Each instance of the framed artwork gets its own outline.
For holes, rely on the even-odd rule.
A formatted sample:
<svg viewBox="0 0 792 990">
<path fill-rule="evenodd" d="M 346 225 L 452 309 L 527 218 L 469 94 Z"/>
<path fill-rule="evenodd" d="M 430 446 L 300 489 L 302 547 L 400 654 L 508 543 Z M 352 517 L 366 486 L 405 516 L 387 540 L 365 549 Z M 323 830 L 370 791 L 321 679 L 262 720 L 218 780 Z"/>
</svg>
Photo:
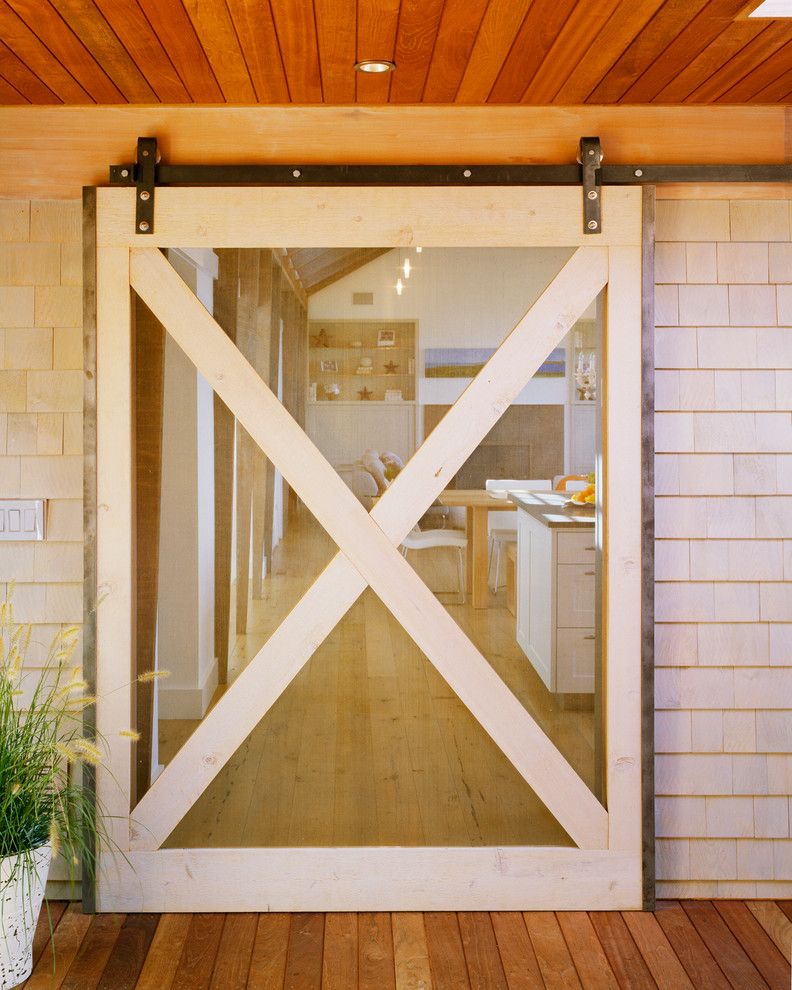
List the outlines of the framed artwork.
<svg viewBox="0 0 792 990">
<path fill-rule="evenodd" d="M 380 347 L 391 347 L 395 346 L 395 331 L 391 329 L 379 329 L 377 337 L 377 345 Z"/>
<path fill-rule="evenodd" d="M 438 348 L 425 351 L 425 378 L 474 378 L 496 351 L 492 348 Z M 565 349 L 559 346 L 550 353 L 536 373 L 535 377 L 565 377 Z"/>
<path fill-rule="evenodd" d="M 338 368 L 338 361 L 334 359 L 328 360 L 320 360 L 320 368 L 321 372 L 330 372 L 337 373 L 339 369 Z"/>
</svg>

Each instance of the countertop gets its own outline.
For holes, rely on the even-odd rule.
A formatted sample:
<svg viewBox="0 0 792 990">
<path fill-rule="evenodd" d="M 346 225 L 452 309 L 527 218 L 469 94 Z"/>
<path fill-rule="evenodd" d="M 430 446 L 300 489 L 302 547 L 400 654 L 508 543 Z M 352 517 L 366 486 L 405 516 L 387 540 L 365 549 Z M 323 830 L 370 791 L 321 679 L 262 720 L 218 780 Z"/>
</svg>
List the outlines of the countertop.
<svg viewBox="0 0 792 990">
<path fill-rule="evenodd" d="M 553 492 L 539 492 L 529 493 L 509 492 L 508 500 L 550 529 L 569 530 L 586 530 L 593 529 L 595 524 L 594 506 L 589 507 L 572 505 L 566 505 L 568 494 Z"/>
</svg>

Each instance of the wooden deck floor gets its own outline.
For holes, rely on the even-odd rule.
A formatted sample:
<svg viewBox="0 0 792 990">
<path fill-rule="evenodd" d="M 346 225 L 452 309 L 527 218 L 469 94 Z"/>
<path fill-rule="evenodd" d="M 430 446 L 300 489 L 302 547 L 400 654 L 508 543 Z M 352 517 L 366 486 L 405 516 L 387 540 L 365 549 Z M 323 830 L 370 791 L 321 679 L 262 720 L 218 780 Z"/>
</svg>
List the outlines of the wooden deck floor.
<svg viewBox="0 0 792 990">
<path fill-rule="evenodd" d="M 35 943 L 35 970 L 25 987 L 37 990 L 309 990 L 322 987 L 337 990 L 438 990 L 459 988 L 507 990 L 657 988 L 661 990 L 752 990 L 758 988 L 789 990 L 792 937 L 792 902 L 687 901 L 662 903 L 655 913 L 511 913 L 277 914 L 83 915 L 78 904 L 52 903 L 50 909 L 55 932 L 56 976 L 46 916 L 42 915 Z"/>
</svg>

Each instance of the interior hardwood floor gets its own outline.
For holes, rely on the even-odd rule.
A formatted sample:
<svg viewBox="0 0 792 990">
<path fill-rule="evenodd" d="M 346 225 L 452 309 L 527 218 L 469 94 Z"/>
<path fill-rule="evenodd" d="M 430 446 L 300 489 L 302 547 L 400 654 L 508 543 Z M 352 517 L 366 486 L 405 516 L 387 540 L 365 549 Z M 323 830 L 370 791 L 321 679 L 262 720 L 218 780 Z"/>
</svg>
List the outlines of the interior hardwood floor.
<svg viewBox="0 0 792 990">
<path fill-rule="evenodd" d="M 47 914 L 43 910 L 34 942 L 35 967 L 26 990 L 294 990 L 441 990 L 445 988 L 500 990 L 627 990 L 789 990 L 792 935 L 792 901 L 662 902 L 654 913 L 625 912 L 419 913 L 82 915 L 80 904 L 50 903 L 54 932 L 55 974 Z"/>
<path fill-rule="evenodd" d="M 570 844 L 568 836 L 375 595 L 367 589 L 266 715 L 165 843 L 170 847 L 268 846 Z M 505 607 L 505 589 L 500 589 L 490 609 L 480 610 L 456 603 L 456 561 L 451 550 L 435 549 L 410 554 L 412 563 L 524 704 L 588 783 L 594 779 L 594 716 L 591 703 L 566 707 L 545 688 L 515 641 L 515 619 Z M 263 599 L 249 602 L 248 634 L 238 637 L 229 660 L 230 678 L 236 677 L 331 558 L 336 548 L 303 508 L 293 518 L 275 556 L 272 572 L 264 582 Z M 182 721 L 160 722 L 160 758 L 166 763 L 197 723 Z"/>
</svg>

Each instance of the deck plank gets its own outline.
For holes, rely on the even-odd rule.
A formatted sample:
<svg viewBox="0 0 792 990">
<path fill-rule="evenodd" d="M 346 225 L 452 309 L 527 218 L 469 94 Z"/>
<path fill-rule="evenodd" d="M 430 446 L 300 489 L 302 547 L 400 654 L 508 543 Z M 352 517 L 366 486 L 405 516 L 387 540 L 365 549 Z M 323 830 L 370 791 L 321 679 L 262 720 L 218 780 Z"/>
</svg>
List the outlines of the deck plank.
<svg viewBox="0 0 792 990">
<path fill-rule="evenodd" d="M 150 914 L 128 914 L 125 919 L 98 985 L 98 990 L 134 990 L 146 959 L 157 926 L 158 916 Z"/>
<path fill-rule="evenodd" d="M 489 990 L 508 990 L 507 984 L 490 915 L 486 912 L 463 912 L 458 915 L 461 937 L 470 978 L 471 985 L 475 987 L 485 987 Z"/>
<path fill-rule="evenodd" d="M 621 990 L 651 990 L 657 986 L 643 958 L 620 913 L 605 911 L 590 913 L 589 917 L 601 945 L 604 950 Z"/>
<path fill-rule="evenodd" d="M 792 900 L 780 900 L 776 902 L 778 906 L 787 917 L 792 921 Z"/>
<path fill-rule="evenodd" d="M 463 945 L 457 915 L 453 912 L 432 912 L 424 915 L 427 942 L 432 975 L 436 990 L 468 990 L 470 983 Z"/>
<path fill-rule="evenodd" d="M 322 990 L 347 990 L 358 985 L 358 930 L 356 914 L 350 912 L 328 913 L 325 917 L 324 944 L 322 976 Z"/>
<path fill-rule="evenodd" d="M 227 915 L 220 941 L 209 990 L 245 990 L 257 928 L 257 915 L 252 912 Z"/>
<path fill-rule="evenodd" d="M 774 901 L 749 901 L 746 905 L 759 922 L 788 962 L 792 964 L 792 922 Z"/>
<path fill-rule="evenodd" d="M 581 986 L 576 969 L 555 915 L 551 912 L 525 912 L 524 919 L 530 938 L 547 990 L 580 990 Z"/>
<path fill-rule="evenodd" d="M 185 945 L 192 920 L 192 914 L 163 914 L 158 917 L 157 927 L 136 985 L 135 990 L 170 990 L 174 980 L 181 955 Z"/>
<path fill-rule="evenodd" d="M 509 990 L 544 990 L 545 985 L 540 970 L 523 917 L 519 912 L 492 912 L 491 918 L 506 979 Z"/>
<path fill-rule="evenodd" d="M 271 988 L 283 986 L 285 976 L 290 920 L 290 915 L 285 913 L 259 914 L 246 990 L 267 990 Z"/>
<path fill-rule="evenodd" d="M 56 941 L 47 943 L 29 979 L 24 985 L 24 990 L 59 990 L 79 950 L 91 924 L 92 916 L 83 914 L 79 902 L 75 902 L 67 907 L 57 927 Z"/>
<path fill-rule="evenodd" d="M 583 986 L 592 990 L 619 990 L 619 985 L 587 912 L 558 912 L 557 919 Z"/>
<path fill-rule="evenodd" d="M 321 986 L 324 931 L 324 914 L 314 912 L 291 914 L 284 990 L 310 990 Z"/>
<path fill-rule="evenodd" d="M 187 937 L 172 985 L 172 990 L 208 990 L 212 976 L 225 918 L 223 914 L 193 914 Z"/>
<path fill-rule="evenodd" d="M 624 912 L 622 916 L 659 990 L 695 990 L 686 971 L 654 914 L 642 912 Z"/>
<path fill-rule="evenodd" d="M 744 903 L 727 900 L 713 903 L 719 914 L 772 990 L 788 990 L 790 983 L 790 972 L 788 964 L 771 939 Z"/>
<path fill-rule="evenodd" d="M 767 985 L 726 925 L 710 901 L 684 902 L 683 908 L 704 941 L 713 953 L 721 969 L 736 990 L 766 990 Z"/>
<path fill-rule="evenodd" d="M 39 916 L 33 941 L 32 954 L 34 968 L 42 955 L 58 925 L 67 907 L 66 902 L 54 901 L 44 904 Z"/>
<path fill-rule="evenodd" d="M 396 990 L 430 990 L 433 986 L 425 929 L 424 916 L 421 912 L 395 912 L 392 916 L 395 976 Z"/>
<path fill-rule="evenodd" d="M 695 988 L 706 987 L 710 990 L 730 990 L 731 986 L 696 929 L 680 904 L 668 902 L 658 906 L 656 917 L 674 951 L 685 969 Z"/>
<path fill-rule="evenodd" d="M 112 953 L 125 918 L 124 914 L 93 915 L 90 925 L 71 966 L 61 985 L 62 990 L 96 990 L 97 986 Z"/>
<path fill-rule="evenodd" d="M 23 990 L 313 990 L 595 990 L 785 990 L 789 986 L 792 924 L 792 901 L 660 901 L 656 912 L 479 912 L 148 914 L 83 915 L 79 904 L 54 903 L 56 970 L 45 913 L 39 919 L 34 970 Z"/>
<path fill-rule="evenodd" d="M 395 990 L 395 969 L 392 927 L 390 914 L 386 912 L 367 912 L 358 914 L 358 954 L 359 986 L 377 988 L 377 990 Z"/>
</svg>

